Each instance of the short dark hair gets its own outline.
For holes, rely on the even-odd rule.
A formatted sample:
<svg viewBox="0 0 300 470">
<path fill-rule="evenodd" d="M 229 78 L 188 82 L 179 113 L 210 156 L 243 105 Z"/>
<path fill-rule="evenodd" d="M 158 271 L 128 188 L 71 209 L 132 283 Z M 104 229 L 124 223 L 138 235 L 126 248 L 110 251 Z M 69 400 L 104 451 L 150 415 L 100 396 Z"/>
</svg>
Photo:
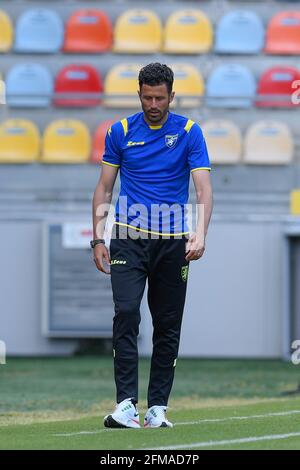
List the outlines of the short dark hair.
<svg viewBox="0 0 300 470">
<path fill-rule="evenodd" d="M 143 84 L 153 86 L 160 85 L 165 83 L 167 87 L 169 95 L 172 91 L 173 84 L 174 78 L 174 73 L 167 65 L 159 63 L 150 63 L 142 68 L 139 73 L 139 83 L 140 89 Z"/>
</svg>

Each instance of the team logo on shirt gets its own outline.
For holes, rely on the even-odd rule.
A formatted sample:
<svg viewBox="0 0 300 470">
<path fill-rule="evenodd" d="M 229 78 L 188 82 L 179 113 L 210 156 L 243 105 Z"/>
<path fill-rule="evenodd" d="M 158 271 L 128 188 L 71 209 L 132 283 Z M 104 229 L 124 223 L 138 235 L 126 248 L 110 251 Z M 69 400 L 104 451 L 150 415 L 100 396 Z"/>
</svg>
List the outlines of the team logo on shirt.
<svg viewBox="0 0 300 470">
<path fill-rule="evenodd" d="M 166 146 L 170 148 L 175 146 L 177 142 L 178 138 L 178 134 L 174 135 L 167 135 L 165 136 L 165 140 Z"/>
</svg>

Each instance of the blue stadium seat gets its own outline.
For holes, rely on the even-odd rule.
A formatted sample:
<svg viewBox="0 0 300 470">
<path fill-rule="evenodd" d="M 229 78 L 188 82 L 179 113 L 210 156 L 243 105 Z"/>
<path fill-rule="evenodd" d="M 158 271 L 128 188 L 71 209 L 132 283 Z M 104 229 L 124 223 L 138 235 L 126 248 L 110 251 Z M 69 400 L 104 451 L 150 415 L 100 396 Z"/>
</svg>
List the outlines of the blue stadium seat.
<svg viewBox="0 0 300 470">
<path fill-rule="evenodd" d="M 42 8 L 33 8 L 25 11 L 18 19 L 16 25 L 16 32 L 15 49 L 17 52 L 32 53 L 54 53 L 61 49 L 64 37 L 64 26 L 62 20 L 55 11 Z"/>
<path fill-rule="evenodd" d="M 235 10 L 237 11 L 232 11 L 223 16 L 217 27 L 216 38 L 215 51 L 219 53 L 254 54 L 259 53 L 262 49 L 264 45 L 264 28 L 262 20 L 257 15 L 255 12 L 243 10 Z"/>
<path fill-rule="evenodd" d="M 251 107 L 256 93 L 256 83 L 255 78 L 250 70 L 245 66 L 237 64 L 226 64 L 217 67 L 208 78 L 206 90 L 207 90 L 207 104 L 212 107 L 239 108 L 246 108 Z"/>
<path fill-rule="evenodd" d="M 25 64 L 19 64 L 12 67 L 8 73 L 6 79 L 6 93 L 8 106 L 15 107 L 46 107 L 50 105 L 53 93 L 53 79 L 49 71 L 43 66 L 39 64 L 34 64 L 29 63 Z"/>
</svg>

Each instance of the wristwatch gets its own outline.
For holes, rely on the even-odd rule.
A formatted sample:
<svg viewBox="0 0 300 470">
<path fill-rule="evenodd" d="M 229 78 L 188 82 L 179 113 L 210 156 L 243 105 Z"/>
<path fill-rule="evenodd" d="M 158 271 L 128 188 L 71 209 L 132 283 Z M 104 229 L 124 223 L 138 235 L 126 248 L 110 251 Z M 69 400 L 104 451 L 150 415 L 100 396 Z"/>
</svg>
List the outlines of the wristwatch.
<svg viewBox="0 0 300 470">
<path fill-rule="evenodd" d="M 105 240 L 103 239 L 94 239 L 96 240 L 91 240 L 90 243 L 91 248 L 94 248 L 96 245 L 101 244 L 105 244 Z"/>
</svg>

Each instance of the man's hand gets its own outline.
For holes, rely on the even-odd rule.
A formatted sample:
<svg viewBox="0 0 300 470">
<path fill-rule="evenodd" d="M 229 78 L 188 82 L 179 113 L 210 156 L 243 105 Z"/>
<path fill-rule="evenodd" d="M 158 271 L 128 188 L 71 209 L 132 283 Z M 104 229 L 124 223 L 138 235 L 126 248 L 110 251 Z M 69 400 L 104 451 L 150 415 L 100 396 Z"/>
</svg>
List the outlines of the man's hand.
<svg viewBox="0 0 300 470">
<path fill-rule="evenodd" d="M 104 261 L 102 260 L 105 260 L 106 264 L 110 266 L 110 258 L 108 250 L 105 245 L 101 243 L 101 244 L 96 245 L 93 250 L 94 260 L 98 270 L 106 274 L 110 274 L 110 270 L 105 270 L 104 265 Z"/>
<path fill-rule="evenodd" d="M 187 254 L 185 258 L 188 261 L 197 260 L 203 256 L 205 249 L 205 241 L 204 243 L 203 237 L 201 237 L 195 233 L 192 233 L 186 245 L 186 250 Z"/>
</svg>

